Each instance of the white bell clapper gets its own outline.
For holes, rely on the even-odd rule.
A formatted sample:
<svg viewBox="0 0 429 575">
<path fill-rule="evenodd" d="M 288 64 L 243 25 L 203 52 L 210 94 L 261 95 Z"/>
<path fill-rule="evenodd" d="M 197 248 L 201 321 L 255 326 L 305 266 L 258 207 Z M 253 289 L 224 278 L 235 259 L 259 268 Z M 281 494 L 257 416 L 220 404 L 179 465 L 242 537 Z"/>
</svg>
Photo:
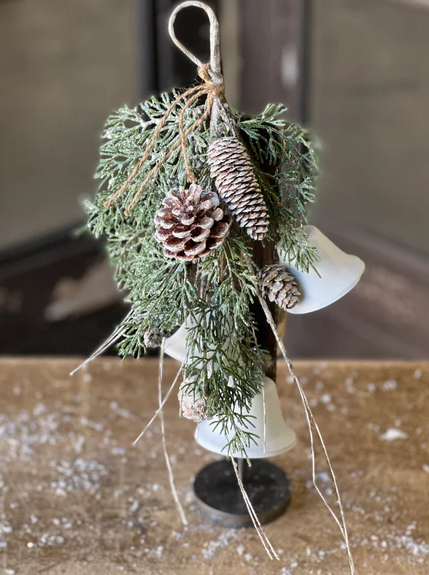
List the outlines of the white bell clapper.
<svg viewBox="0 0 429 575">
<path fill-rule="evenodd" d="M 272 379 L 265 377 L 263 390 L 254 397 L 248 415 L 254 416 L 251 421 L 255 427 L 250 426 L 246 429 L 257 435 L 256 443 L 252 442 L 250 447 L 246 448 L 246 453 L 249 459 L 256 459 L 272 457 L 287 452 L 296 445 L 296 438 L 294 430 L 286 424 L 282 414 L 276 386 Z M 200 422 L 195 432 L 195 438 L 198 444 L 207 450 L 217 454 L 226 455 L 225 445 L 232 437 L 233 433 L 228 437 L 221 433 L 220 428 L 215 425 L 216 419 Z M 237 458 L 243 457 L 242 452 L 229 454 Z"/>
<path fill-rule="evenodd" d="M 328 306 L 341 298 L 354 288 L 359 281 L 365 268 L 364 262 L 356 256 L 347 254 L 340 249 L 315 226 L 308 225 L 303 228 L 308 236 L 309 246 L 316 248 L 320 259 L 315 265 L 317 272 L 311 268 L 307 274 L 294 268 L 293 260 L 289 263 L 283 253 L 279 252 L 280 262 L 288 268 L 297 281 L 301 294 L 300 302 L 287 312 L 293 314 L 303 314 L 313 312 Z"/>
</svg>

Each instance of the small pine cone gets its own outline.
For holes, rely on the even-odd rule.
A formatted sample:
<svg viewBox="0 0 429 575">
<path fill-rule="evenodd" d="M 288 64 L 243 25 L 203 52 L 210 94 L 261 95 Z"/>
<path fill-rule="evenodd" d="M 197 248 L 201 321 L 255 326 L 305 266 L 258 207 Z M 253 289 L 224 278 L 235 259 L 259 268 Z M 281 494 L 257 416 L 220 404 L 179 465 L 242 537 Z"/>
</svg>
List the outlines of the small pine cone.
<svg viewBox="0 0 429 575">
<path fill-rule="evenodd" d="M 252 163 L 245 147 L 236 137 L 223 137 L 212 142 L 209 147 L 207 155 L 211 176 L 214 180 L 220 195 L 234 216 L 239 226 L 245 229 L 250 237 L 256 240 L 263 240 L 267 233 L 269 221 L 268 211 L 254 171 Z"/>
<path fill-rule="evenodd" d="M 160 346 L 162 342 L 162 338 L 165 336 L 156 330 L 149 330 L 144 333 L 143 338 L 143 343 L 146 348 L 155 348 Z"/>
<path fill-rule="evenodd" d="M 278 306 L 286 311 L 293 308 L 299 301 L 300 292 L 296 281 L 292 274 L 287 269 L 281 265 L 267 265 L 259 271 L 259 278 L 262 294 L 265 297 L 271 302 L 275 301 Z"/>
<path fill-rule="evenodd" d="M 156 239 L 164 245 L 164 256 L 187 261 L 191 261 L 195 258 L 205 256 L 220 245 L 228 234 L 231 224 L 231 217 L 220 204 L 220 199 L 216 192 L 203 190 L 199 185 L 193 183 L 187 188 L 180 187 L 169 191 L 163 201 L 163 206 L 155 216 Z"/>
<path fill-rule="evenodd" d="M 185 388 L 186 380 L 184 380 L 179 390 L 178 396 L 180 408 L 180 415 L 197 423 L 207 420 L 212 418 L 214 414 L 209 411 L 207 406 L 208 404 L 207 398 L 201 397 L 196 397 Z"/>
</svg>

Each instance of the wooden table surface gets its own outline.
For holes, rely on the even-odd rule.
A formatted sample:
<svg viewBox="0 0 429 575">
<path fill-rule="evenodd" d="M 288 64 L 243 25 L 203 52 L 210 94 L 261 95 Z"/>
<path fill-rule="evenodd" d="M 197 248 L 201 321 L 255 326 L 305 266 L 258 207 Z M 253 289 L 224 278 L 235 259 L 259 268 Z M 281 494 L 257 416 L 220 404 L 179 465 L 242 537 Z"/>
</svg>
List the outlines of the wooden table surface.
<svg viewBox="0 0 429 575">
<path fill-rule="evenodd" d="M 265 527 L 281 561 L 269 561 L 253 529 L 235 530 L 216 527 L 204 521 L 195 507 L 191 487 L 192 476 L 215 456 L 202 450 L 193 440 L 193 423 L 179 418 L 176 400 L 172 397 L 165 411 L 168 443 L 179 493 L 189 519 L 189 527 L 183 528 L 177 516 L 168 486 L 158 421 L 135 448 L 132 443 L 157 406 L 157 364 L 154 360 L 126 361 L 123 365 L 116 359 L 99 359 L 70 379 L 68 372 L 78 364 L 78 359 L 2 359 L 0 363 L 0 574 L 106 575 L 123 573 L 209 575 L 347 575 L 347 561 L 338 530 L 312 487 L 308 435 L 300 400 L 282 364 L 279 368 L 279 391 L 286 420 L 297 431 L 298 443 L 294 450 L 275 459 L 292 477 L 292 502 L 285 516 Z M 302 362 L 294 365 L 303 383 L 328 446 L 342 494 L 358 575 L 429 575 L 429 429 L 428 425 L 429 363 L 318 363 Z M 331 486 L 320 457 L 318 481 L 329 498 Z M 165 386 L 172 381 L 178 365 L 169 360 L 165 367 Z"/>
</svg>

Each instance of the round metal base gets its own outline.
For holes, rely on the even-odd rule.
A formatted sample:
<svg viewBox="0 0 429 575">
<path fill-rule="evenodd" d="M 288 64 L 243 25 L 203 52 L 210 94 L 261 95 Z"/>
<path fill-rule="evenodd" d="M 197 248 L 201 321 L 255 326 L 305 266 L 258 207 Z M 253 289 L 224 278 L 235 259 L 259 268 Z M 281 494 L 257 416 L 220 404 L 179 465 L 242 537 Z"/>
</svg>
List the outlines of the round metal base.
<svg viewBox="0 0 429 575">
<path fill-rule="evenodd" d="M 226 459 L 209 464 L 197 474 L 194 483 L 194 491 L 200 511 L 212 521 L 223 526 L 233 528 L 247 527 L 253 525 L 238 485 L 236 476 L 230 460 Z M 285 512 L 290 500 L 290 483 L 283 470 L 265 459 L 252 460 L 252 467 L 247 466 L 246 461 L 242 461 L 242 480 L 247 493 L 261 524 L 265 524 L 276 519 Z"/>
</svg>

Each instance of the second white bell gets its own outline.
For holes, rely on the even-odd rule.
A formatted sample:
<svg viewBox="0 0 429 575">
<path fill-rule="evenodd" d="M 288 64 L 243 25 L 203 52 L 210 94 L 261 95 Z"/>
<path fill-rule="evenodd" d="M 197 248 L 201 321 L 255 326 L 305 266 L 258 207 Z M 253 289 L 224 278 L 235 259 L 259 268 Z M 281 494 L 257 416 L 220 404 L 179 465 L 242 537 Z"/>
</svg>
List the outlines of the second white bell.
<svg viewBox="0 0 429 575">
<path fill-rule="evenodd" d="M 316 248 L 320 259 L 315 265 L 317 272 L 311 268 L 308 273 L 300 271 L 294 267 L 294 261 L 288 262 L 284 254 L 279 253 L 280 262 L 289 269 L 298 283 L 302 295 L 297 305 L 287 312 L 293 314 L 301 314 L 313 312 L 328 306 L 344 296 L 359 282 L 365 268 L 364 262 L 356 256 L 345 253 L 330 240 L 315 226 L 308 225 L 303 228 L 307 234 L 309 246 Z"/>
</svg>

